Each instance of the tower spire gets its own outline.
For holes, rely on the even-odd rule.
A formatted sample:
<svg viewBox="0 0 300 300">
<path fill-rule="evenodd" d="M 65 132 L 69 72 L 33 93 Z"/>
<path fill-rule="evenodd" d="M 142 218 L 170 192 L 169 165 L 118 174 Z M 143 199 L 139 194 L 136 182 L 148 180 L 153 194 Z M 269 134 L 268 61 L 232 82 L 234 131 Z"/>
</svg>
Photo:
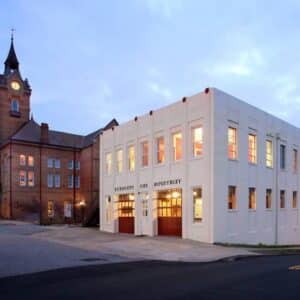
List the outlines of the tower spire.
<svg viewBox="0 0 300 300">
<path fill-rule="evenodd" d="M 14 45 L 14 33 L 15 29 L 11 29 L 11 42 L 9 52 L 4 64 L 5 66 L 5 74 L 7 74 L 11 73 L 11 71 L 19 70 L 19 63 L 15 52 Z"/>
</svg>

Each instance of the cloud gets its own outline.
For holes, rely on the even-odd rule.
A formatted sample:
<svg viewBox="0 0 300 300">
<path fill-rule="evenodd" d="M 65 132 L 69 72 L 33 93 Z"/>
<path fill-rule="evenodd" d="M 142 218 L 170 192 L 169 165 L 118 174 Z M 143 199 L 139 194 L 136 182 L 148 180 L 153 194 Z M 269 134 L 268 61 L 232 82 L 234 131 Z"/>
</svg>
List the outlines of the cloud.
<svg viewBox="0 0 300 300">
<path fill-rule="evenodd" d="M 164 99 L 169 100 L 172 96 L 172 94 L 169 88 L 165 87 L 162 87 L 159 83 L 152 81 L 151 81 L 147 83 L 148 88 L 154 93 L 158 95 L 163 97 Z"/>
<path fill-rule="evenodd" d="M 257 68 L 259 68 L 264 65 L 265 61 L 261 53 L 257 48 L 254 48 L 249 50 L 244 50 L 236 54 L 234 58 L 222 59 L 222 61 L 228 61 L 224 62 L 215 64 L 212 68 L 208 70 L 208 73 L 219 76 L 233 75 L 236 76 L 248 76 L 248 77 L 252 76 L 257 72 Z"/>
</svg>

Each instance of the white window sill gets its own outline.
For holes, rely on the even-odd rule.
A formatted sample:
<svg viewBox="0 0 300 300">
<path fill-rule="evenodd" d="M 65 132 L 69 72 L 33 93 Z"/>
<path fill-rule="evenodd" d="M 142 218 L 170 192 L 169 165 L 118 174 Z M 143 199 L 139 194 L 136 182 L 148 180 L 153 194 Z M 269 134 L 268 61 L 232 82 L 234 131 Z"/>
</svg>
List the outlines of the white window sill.
<svg viewBox="0 0 300 300">
<path fill-rule="evenodd" d="M 238 209 L 227 209 L 227 212 L 230 213 L 238 213 L 239 212 Z"/>
<path fill-rule="evenodd" d="M 238 158 L 234 159 L 232 158 L 228 158 L 228 161 L 233 162 L 239 162 L 239 159 Z"/>
</svg>

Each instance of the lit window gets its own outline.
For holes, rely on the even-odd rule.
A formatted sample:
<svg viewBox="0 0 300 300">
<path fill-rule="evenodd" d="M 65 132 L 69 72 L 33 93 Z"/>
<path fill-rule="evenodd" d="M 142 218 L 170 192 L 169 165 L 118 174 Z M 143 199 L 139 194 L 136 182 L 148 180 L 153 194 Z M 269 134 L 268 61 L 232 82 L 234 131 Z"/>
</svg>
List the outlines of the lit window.
<svg viewBox="0 0 300 300">
<path fill-rule="evenodd" d="M 15 112 L 19 112 L 19 101 L 15 99 L 14 98 L 11 102 L 11 111 Z"/>
<path fill-rule="evenodd" d="M 64 217 L 67 218 L 71 218 L 72 216 L 72 205 L 69 201 L 65 201 L 64 204 Z"/>
<path fill-rule="evenodd" d="M 255 210 L 256 208 L 256 189 L 252 187 L 250 188 L 249 189 L 249 203 L 248 208 L 251 210 Z"/>
<path fill-rule="evenodd" d="M 193 191 L 193 221 L 196 222 L 202 222 L 203 220 L 203 206 L 202 193 L 202 189 L 200 188 L 194 188 Z"/>
<path fill-rule="evenodd" d="M 34 157 L 32 156 L 28 156 L 28 166 L 33 167 L 34 165 Z"/>
<path fill-rule="evenodd" d="M 48 168 L 53 168 L 54 163 L 53 165 L 53 159 L 52 158 L 48 158 L 47 164 L 48 166 Z"/>
<path fill-rule="evenodd" d="M 237 205 L 236 190 L 236 186 L 229 186 L 228 189 L 228 209 L 231 210 L 237 209 Z"/>
<path fill-rule="evenodd" d="M 26 164 L 26 156 L 22 154 L 20 155 L 19 156 L 19 163 L 21 166 L 25 166 Z"/>
<path fill-rule="evenodd" d="M 74 166 L 74 161 L 73 160 L 69 160 L 68 163 L 68 169 L 72 170 Z"/>
<path fill-rule="evenodd" d="M 68 188 L 73 188 L 73 175 L 69 175 L 68 178 Z"/>
<path fill-rule="evenodd" d="M 112 155 L 111 153 L 107 153 L 106 156 L 106 173 L 107 175 L 111 175 L 112 169 Z"/>
<path fill-rule="evenodd" d="M 28 173 L 28 186 L 33 187 L 35 183 L 34 178 L 34 172 L 30 171 Z"/>
<path fill-rule="evenodd" d="M 123 168 L 123 151 L 122 149 L 118 149 L 116 155 L 117 153 L 116 157 L 117 155 L 117 172 L 120 173 L 122 172 Z"/>
<path fill-rule="evenodd" d="M 164 141 L 164 137 L 158 137 L 156 140 L 156 145 L 157 159 L 157 163 L 159 164 L 164 163 L 165 159 L 165 152 Z"/>
<path fill-rule="evenodd" d="M 53 186 L 53 175 L 52 174 L 48 174 L 47 179 L 48 188 L 52 188 Z"/>
<path fill-rule="evenodd" d="M 22 186 L 26 186 L 26 172 L 24 171 L 19 171 L 19 185 Z"/>
<path fill-rule="evenodd" d="M 135 167 L 135 150 L 133 145 L 128 147 L 128 165 L 129 171 L 134 171 Z"/>
<path fill-rule="evenodd" d="M 267 140 L 266 143 L 266 166 L 270 168 L 274 167 L 273 166 L 273 144 L 271 140 Z"/>
<path fill-rule="evenodd" d="M 280 190 L 280 208 L 283 209 L 285 208 L 285 190 Z"/>
<path fill-rule="evenodd" d="M 105 196 L 105 220 L 108 224 L 109 223 L 113 220 L 113 212 L 112 205 L 111 196 Z"/>
<path fill-rule="evenodd" d="M 266 209 L 271 209 L 272 207 L 272 189 L 266 189 Z"/>
<path fill-rule="evenodd" d="M 297 195 L 297 191 L 293 191 L 292 205 L 292 209 L 293 207 L 294 209 L 298 207 Z"/>
<path fill-rule="evenodd" d="M 282 145 L 281 143 L 280 148 L 280 167 L 283 171 L 285 169 L 286 165 L 286 149 L 285 145 Z"/>
<path fill-rule="evenodd" d="M 203 151 L 203 128 L 201 127 L 197 127 L 192 129 L 192 133 L 193 151 L 193 157 L 198 157 L 202 155 Z"/>
<path fill-rule="evenodd" d="M 228 155 L 229 159 L 237 160 L 237 129 L 232 127 L 229 127 L 228 130 Z"/>
<path fill-rule="evenodd" d="M 54 203 L 51 199 L 49 202 L 48 200 L 48 209 L 47 207 L 48 216 L 49 218 L 53 218 L 54 216 Z"/>
<path fill-rule="evenodd" d="M 58 169 L 61 167 L 61 163 L 59 159 L 55 159 L 55 168 Z"/>
<path fill-rule="evenodd" d="M 175 133 L 172 135 L 173 145 L 173 157 L 174 161 L 178 161 L 182 159 L 182 133 L 178 132 L 179 133 Z"/>
<path fill-rule="evenodd" d="M 257 150 L 256 135 L 250 134 L 248 136 L 248 161 L 251 163 L 256 164 L 257 160 Z"/>
<path fill-rule="evenodd" d="M 293 172 L 296 173 L 298 168 L 298 151 L 295 149 L 293 149 Z"/>
<path fill-rule="evenodd" d="M 143 141 L 141 145 L 142 151 L 142 167 L 147 167 L 149 164 L 149 144 L 146 140 L 144 143 Z"/>
<path fill-rule="evenodd" d="M 80 176 L 75 176 L 75 186 L 76 188 L 80 188 Z"/>
<path fill-rule="evenodd" d="M 61 179 L 60 175 L 56 174 L 55 177 L 55 188 L 60 188 L 61 180 Z"/>
</svg>

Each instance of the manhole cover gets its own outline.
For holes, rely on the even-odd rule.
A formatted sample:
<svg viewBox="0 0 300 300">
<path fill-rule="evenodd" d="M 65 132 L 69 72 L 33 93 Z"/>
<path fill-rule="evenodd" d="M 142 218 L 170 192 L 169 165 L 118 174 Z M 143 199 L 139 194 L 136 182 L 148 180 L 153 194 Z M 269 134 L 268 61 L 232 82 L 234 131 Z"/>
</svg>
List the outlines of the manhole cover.
<svg viewBox="0 0 300 300">
<path fill-rule="evenodd" d="M 100 261 L 106 261 L 106 259 L 100 258 L 83 258 L 85 259 L 81 259 L 81 261 L 89 262 Z"/>
</svg>

